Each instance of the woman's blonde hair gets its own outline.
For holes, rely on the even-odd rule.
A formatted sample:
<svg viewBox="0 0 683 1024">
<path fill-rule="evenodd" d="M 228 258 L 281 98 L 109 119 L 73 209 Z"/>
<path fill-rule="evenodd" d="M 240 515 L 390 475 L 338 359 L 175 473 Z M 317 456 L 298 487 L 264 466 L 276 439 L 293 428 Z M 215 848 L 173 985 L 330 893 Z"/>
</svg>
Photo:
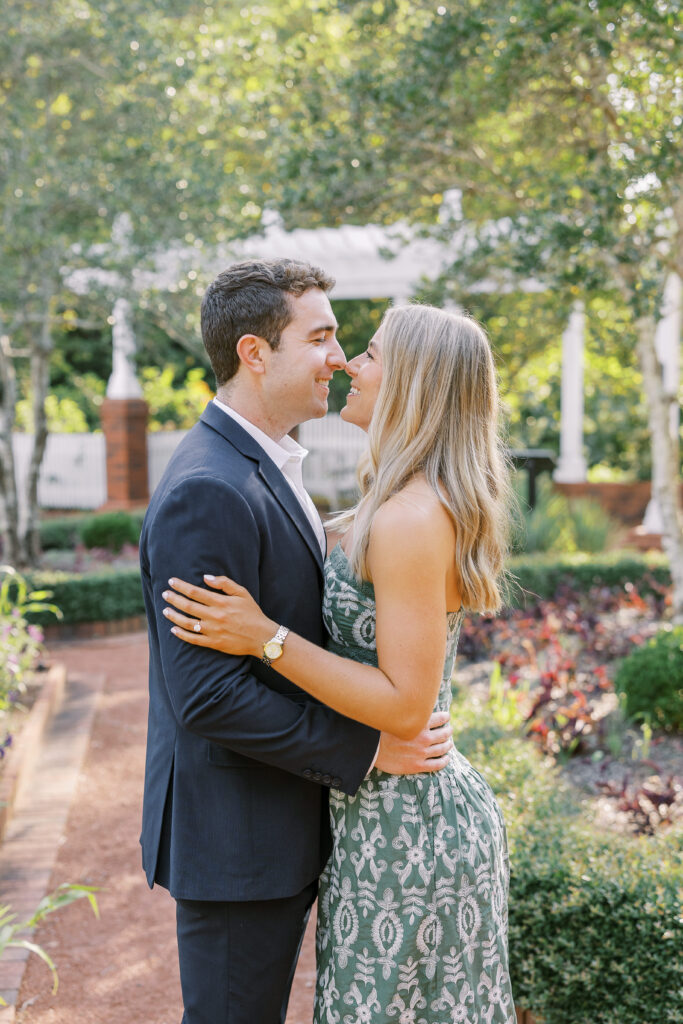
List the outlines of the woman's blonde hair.
<svg viewBox="0 0 683 1024">
<path fill-rule="evenodd" d="M 453 520 L 456 535 L 455 564 L 464 608 L 489 613 L 496 611 L 501 605 L 500 581 L 506 555 L 510 505 L 509 473 L 499 434 L 499 407 L 496 374 L 489 342 L 483 329 L 471 318 L 426 305 L 414 304 L 389 308 L 381 324 L 382 381 L 369 430 L 369 446 L 358 467 L 360 499 L 355 507 L 339 515 L 333 522 L 343 530 L 355 526 L 349 559 L 358 578 L 368 578 L 367 555 L 372 519 L 381 505 L 398 492 L 417 474 L 422 472 Z"/>
</svg>

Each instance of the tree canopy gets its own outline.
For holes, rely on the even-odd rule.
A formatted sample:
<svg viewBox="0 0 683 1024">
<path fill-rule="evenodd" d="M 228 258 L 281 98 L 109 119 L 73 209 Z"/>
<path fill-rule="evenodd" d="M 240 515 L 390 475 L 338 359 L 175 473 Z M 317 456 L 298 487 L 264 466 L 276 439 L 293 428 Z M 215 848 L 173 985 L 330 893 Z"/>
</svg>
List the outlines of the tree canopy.
<svg viewBox="0 0 683 1024">
<path fill-rule="evenodd" d="M 469 235 L 441 281 L 425 284 L 424 297 L 458 301 L 486 323 L 497 351 L 516 444 L 549 444 L 557 435 L 559 339 L 572 300 L 581 295 L 588 305 L 586 432 L 590 460 L 642 475 L 647 472 L 637 327 L 656 314 L 667 272 L 683 272 L 682 0 L 462 0 L 266 0 L 223 5 L 162 0 L 152 8 L 138 0 L 60 0 L 47 6 L 32 0 L 7 0 L 0 48 L 0 209 L 5 230 L 0 241 L 0 317 L 4 396 L 16 389 L 8 359 L 26 375 L 21 355 L 56 347 L 53 366 L 60 399 L 67 400 L 71 365 L 94 402 L 102 370 L 75 356 L 76 340 L 101 353 L 114 293 L 131 293 L 136 271 L 136 324 L 143 364 L 174 365 L 174 387 L 202 362 L 197 330 L 199 295 L 215 270 L 211 252 L 261 229 L 264 215 L 276 210 L 287 227 L 399 222 L 452 242 L 465 222 Z M 70 293 L 63 269 L 95 264 L 110 272 L 108 284 L 83 296 Z M 165 287 L 140 275 L 166 259 L 169 275 Z M 518 284 L 532 275 L 548 288 L 544 296 L 523 294 Z M 124 214 L 132 227 L 125 244 L 111 245 Z M 354 347 L 373 324 L 361 325 L 354 306 Z M 501 288 L 484 296 L 476 286 L 484 278 Z M 167 254 L 182 249 L 173 267 Z M 14 405 L 3 401 L 5 421 Z"/>
</svg>

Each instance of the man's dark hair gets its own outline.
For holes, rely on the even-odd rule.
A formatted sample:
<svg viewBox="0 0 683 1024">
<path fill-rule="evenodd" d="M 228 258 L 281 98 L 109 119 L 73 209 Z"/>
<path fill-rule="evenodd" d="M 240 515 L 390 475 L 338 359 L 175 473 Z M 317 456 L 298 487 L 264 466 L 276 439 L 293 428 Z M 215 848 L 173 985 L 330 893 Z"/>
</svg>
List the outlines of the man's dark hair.
<svg viewBox="0 0 683 1024">
<path fill-rule="evenodd" d="M 201 304 L 201 323 L 202 337 L 219 387 L 231 379 L 238 370 L 240 362 L 236 349 L 237 343 L 244 334 L 252 334 L 265 339 L 274 351 L 279 347 L 281 333 L 293 319 L 293 311 L 288 295 L 299 296 L 315 286 L 328 293 L 335 281 L 319 268 L 307 263 L 282 258 L 269 260 L 249 260 L 234 264 L 219 274 L 206 291 Z"/>
</svg>

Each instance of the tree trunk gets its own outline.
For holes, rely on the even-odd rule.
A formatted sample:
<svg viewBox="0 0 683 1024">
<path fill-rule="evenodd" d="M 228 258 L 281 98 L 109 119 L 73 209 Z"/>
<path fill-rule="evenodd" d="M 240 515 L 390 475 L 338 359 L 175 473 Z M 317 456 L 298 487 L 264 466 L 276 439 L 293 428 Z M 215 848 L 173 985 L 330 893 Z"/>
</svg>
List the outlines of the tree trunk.
<svg viewBox="0 0 683 1024">
<path fill-rule="evenodd" d="M 678 398 L 678 394 L 666 392 L 663 377 L 663 368 L 658 358 L 655 346 L 655 319 L 650 316 L 643 316 L 636 321 L 638 341 L 637 348 L 647 402 L 652 454 L 652 494 L 658 503 L 662 518 L 663 530 L 663 547 L 669 559 L 673 586 L 673 620 L 677 623 L 683 623 L 683 515 L 681 511 L 679 496 L 680 478 L 680 462 L 678 433 L 673 431 L 671 411 Z"/>
<path fill-rule="evenodd" d="M 34 439 L 26 488 L 26 518 L 21 538 L 21 547 L 26 565 L 36 565 L 40 555 L 39 510 L 38 503 L 38 482 L 40 469 L 48 437 L 47 421 L 45 404 L 49 388 L 50 358 L 53 346 L 51 327 L 52 313 L 50 300 L 46 305 L 39 337 L 35 340 L 31 353 L 31 380 L 34 428 Z"/>
<path fill-rule="evenodd" d="M 2 526 L 2 561 L 15 566 L 19 561 L 19 543 L 18 500 L 12 439 L 15 415 L 16 395 L 16 379 L 9 337 L 3 334 L 0 338 L 0 518 Z"/>
</svg>

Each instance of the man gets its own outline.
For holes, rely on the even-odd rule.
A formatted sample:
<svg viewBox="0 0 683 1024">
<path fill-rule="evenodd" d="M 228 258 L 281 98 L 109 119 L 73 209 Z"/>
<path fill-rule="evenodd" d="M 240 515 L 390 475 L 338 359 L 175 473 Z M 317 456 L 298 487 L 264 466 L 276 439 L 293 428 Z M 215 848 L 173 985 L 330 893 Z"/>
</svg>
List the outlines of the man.
<svg viewBox="0 0 683 1024">
<path fill-rule="evenodd" d="M 303 451 L 287 434 L 299 422 L 326 414 L 330 378 L 346 364 L 335 334 L 337 325 L 326 293 L 334 283 L 319 269 L 289 260 L 249 261 L 229 267 L 209 287 L 202 303 L 202 336 L 217 379 L 217 396 L 175 453 L 149 505 L 141 537 L 141 566 L 150 640 L 150 702 L 142 836 L 143 862 L 149 884 L 167 887 L 176 900 L 179 959 L 186 1024 L 275 1024 L 283 1022 L 298 952 L 320 872 L 328 856 L 327 796 L 330 785 L 353 794 L 375 759 L 384 771 L 425 771 L 425 758 L 442 752 L 448 735 L 437 729 L 409 745 L 384 735 L 378 752 L 379 734 L 318 703 L 276 673 L 283 640 L 280 631 L 264 649 L 263 660 L 234 657 L 185 644 L 173 637 L 163 614 L 163 593 L 173 575 L 200 584 L 205 573 L 225 574 L 248 588 L 269 615 L 315 643 L 324 643 L 321 610 L 324 530 L 300 477 Z"/>
</svg>

